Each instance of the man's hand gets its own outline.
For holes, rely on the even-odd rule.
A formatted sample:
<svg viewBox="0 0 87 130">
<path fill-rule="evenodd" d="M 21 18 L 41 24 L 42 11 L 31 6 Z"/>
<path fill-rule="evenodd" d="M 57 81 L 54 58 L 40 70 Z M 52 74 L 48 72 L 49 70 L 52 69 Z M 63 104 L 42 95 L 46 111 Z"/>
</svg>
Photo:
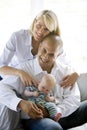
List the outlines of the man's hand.
<svg viewBox="0 0 87 130">
<path fill-rule="evenodd" d="M 28 115 L 32 118 L 35 119 L 39 118 L 43 118 L 43 112 L 33 103 L 29 101 L 23 100 L 22 99 L 18 105 L 18 109 L 19 108 Z"/>
<path fill-rule="evenodd" d="M 38 108 L 40 108 L 40 109 L 43 113 L 43 117 L 45 118 L 49 118 L 49 113 L 47 109 L 41 105 L 39 104 L 37 104 Z"/>
</svg>

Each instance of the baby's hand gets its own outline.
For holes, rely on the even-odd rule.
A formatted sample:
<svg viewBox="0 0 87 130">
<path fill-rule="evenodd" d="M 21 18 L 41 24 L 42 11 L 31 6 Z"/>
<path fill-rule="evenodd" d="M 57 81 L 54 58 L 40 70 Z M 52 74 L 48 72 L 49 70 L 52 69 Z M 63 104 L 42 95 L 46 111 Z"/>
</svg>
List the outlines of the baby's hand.
<svg viewBox="0 0 87 130">
<path fill-rule="evenodd" d="M 52 102 L 56 99 L 52 96 L 49 96 L 51 97 L 47 96 L 46 99 L 46 101 L 51 102 Z"/>
<path fill-rule="evenodd" d="M 33 94 L 33 96 L 37 97 L 39 94 L 36 90 Z"/>
</svg>

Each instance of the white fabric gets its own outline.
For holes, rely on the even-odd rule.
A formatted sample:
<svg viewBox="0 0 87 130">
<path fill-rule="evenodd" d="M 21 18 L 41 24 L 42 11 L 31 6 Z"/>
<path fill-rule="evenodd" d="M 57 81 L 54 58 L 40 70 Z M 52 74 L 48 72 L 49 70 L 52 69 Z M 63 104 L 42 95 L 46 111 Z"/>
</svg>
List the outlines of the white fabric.
<svg viewBox="0 0 87 130">
<path fill-rule="evenodd" d="M 36 60 L 32 61 L 31 59 L 35 58 L 34 57 L 31 52 L 32 47 L 31 44 L 31 37 L 32 37 L 28 30 L 20 30 L 20 31 L 13 33 L 11 37 L 7 43 L 1 56 L 0 57 L 0 67 L 6 65 L 14 66 L 15 67 L 21 63 L 25 62 L 26 61 L 31 60 L 29 64 L 29 62 L 27 62 L 21 65 L 21 68 L 30 74 L 33 75 L 36 80 L 40 80 L 43 75 L 42 69 L 39 66 Z M 0 120 L 0 130 L 13 130 L 14 127 L 15 129 L 17 125 L 19 120 L 19 115 L 17 107 L 18 104 L 22 99 L 16 96 L 17 93 L 20 94 L 21 95 L 24 89 L 22 82 L 21 82 L 19 77 L 15 76 L 5 76 L 3 80 L 1 81 L 0 82 Z M 60 104 L 61 105 L 57 108 L 63 113 L 63 116 L 67 116 L 65 114 L 66 111 L 67 115 L 71 113 L 75 110 L 76 110 L 78 106 L 79 94 L 75 95 L 75 99 L 71 97 L 73 97 L 76 91 L 76 87 L 75 86 L 75 90 L 69 91 L 71 90 L 63 90 L 59 85 L 56 92 L 59 91 L 63 94 L 62 95 L 60 98 L 57 97 Z M 58 68 L 54 67 L 55 69 L 53 69 L 52 73 L 54 74 L 58 82 L 60 82 L 61 78 L 63 78 L 67 73 L 67 69 L 63 67 L 64 68 L 60 67 L 57 71 L 55 70 Z M 63 55 L 62 55 L 58 57 L 59 61 L 62 61 L 62 63 L 66 64 L 65 61 L 67 60 L 63 59 L 66 57 Z M 16 114 L 14 117 L 14 112 L 17 114 L 17 118 L 16 122 L 14 121 Z M 64 97 L 64 101 L 62 105 L 62 100 Z M 59 92 L 54 95 L 58 96 Z M 69 98 L 70 93 L 74 93 L 70 96 Z M 67 106 L 67 104 L 69 105 L 69 107 L 65 107 Z M 70 102 L 72 103 L 68 104 Z M 13 110 L 15 110 L 14 111 L 10 111 Z M 15 91 L 17 92 L 16 94 Z M 69 109 L 72 108 L 71 110 Z M 3 124 L 4 121 L 4 126 Z M 46 73 L 45 71 L 44 73 Z M 75 100 L 75 104 L 74 102 Z M 64 112 L 63 110 L 64 108 Z M 10 118 L 11 116 L 11 120 Z M 20 69 L 20 66 L 19 67 Z M 70 100 L 67 100 L 68 99 Z M 7 106 L 4 106 L 5 105 Z M 68 111 L 69 110 L 71 111 Z M 12 122 L 9 122 L 10 121 Z"/>
<path fill-rule="evenodd" d="M 31 52 L 31 47 L 32 49 L 31 42 L 32 38 L 31 40 L 31 33 L 30 35 L 29 30 L 21 30 L 17 32 L 14 32 L 9 40 L 6 44 L 2 54 L 0 57 L 0 66 L 8 65 L 13 66 L 19 65 L 18 64 L 23 62 L 27 60 L 33 59 L 33 56 Z"/>
<path fill-rule="evenodd" d="M 17 32 L 14 32 L 6 44 L 4 48 L 3 52 L 0 56 L 0 67 L 7 65 L 13 66 L 14 67 L 21 63 L 25 62 L 26 61 L 34 58 L 36 56 L 33 56 L 31 52 L 32 46 L 31 44 L 32 40 L 32 36 L 30 32 L 28 31 L 30 30 L 21 30 Z M 56 60 L 62 62 L 60 63 L 71 65 L 70 62 L 66 57 L 66 55 L 63 51 L 62 49 L 61 55 L 58 56 L 58 60 Z"/>
<path fill-rule="evenodd" d="M 55 97 L 56 99 L 57 97 L 57 101 L 56 104 L 58 104 L 58 111 L 62 112 L 63 117 L 67 116 L 73 112 L 79 107 L 80 103 L 79 100 L 80 102 L 80 94 L 79 89 L 77 83 L 75 85 L 71 91 L 70 88 L 71 87 L 69 87 L 65 89 L 64 89 L 61 87 L 60 87 L 59 83 L 61 82 L 62 78 L 66 76 L 66 75 L 71 73 L 74 71 L 69 67 L 68 69 L 68 66 L 64 65 L 58 64 L 58 67 L 55 63 L 55 66 L 53 68 L 51 73 L 55 76 L 57 83 L 57 85 L 53 92 Z M 21 64 L 22 70 L 23 68 L 26 72 L 31 73 L 31 75 L 35 78 L 33 79 L 40 80 L 43 75 L 47 73 L 48 72 L 44 71 L 46 72 L 42 71 L 41 67 L 40 67 L 38 62 L 37 59 L 33 59 L 35 60 L 31 60 L 30 62 L 27 62 L 23 64 Z"/>
<path fill-rule="evenodd" d="M 63 117 L 66 116 L 67 116 L 73 112 L 79 107 L 80 95 L 79 90 L 77 84 L 75 84 L 75 86 L 70 92 L 70 88 L 66 88 L 66 89 L 61 88 L 59 84 L 64 76 L 72 72 L 67 66 L 61 66 L 59 63 L 58 67 L 57 67 L 56 63 L 55 66 L 53 68 L 51 73 L 54 75 L 57 81 L 57 85 L 53 92 L 53 93 L 55 97 L 56 99 L 57 97 L 56 104 L 58 104 L 58 106 L 57 107 L 60 112 L 62 112 Z M 23 84 L 21 82 L 20 78 L 15 76 L 6 76 L 6 78 L 0 82 L 0 102 L 1 102 L 9 108 L 15 111 L 17 111 L 17 106 L 21 99 L 16 96 L 15 91 L 19 94 L 22 94 L 24 90 Z M 47 73 L 46 71 L 42 71 L 41 67 L 40 67 L 38 62 L 37 59 L 33 59 L 35 60 L 31 60 L 24 63 L 17 67 L 22 69 L 23 69 L 23 70 L 32 75 L 35 80 L 40 80 L 43 75 Z"/>
</svg>

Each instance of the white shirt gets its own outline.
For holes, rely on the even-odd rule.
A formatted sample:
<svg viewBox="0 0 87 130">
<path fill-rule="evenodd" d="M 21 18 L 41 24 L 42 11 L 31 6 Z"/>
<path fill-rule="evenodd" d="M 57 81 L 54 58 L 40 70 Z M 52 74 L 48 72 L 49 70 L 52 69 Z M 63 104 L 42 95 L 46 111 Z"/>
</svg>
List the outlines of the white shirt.
<svg viewBox="0 0 87 130">
<path fill-rule="evenodd" d="M 70 68 L 72 67 L 69 67 L 63 64 L 61 66 L 61 63 L 58 64 L 55 64 L 51 72 L 51 75 L 52 73 L 55 77 L 57 82 L 57 85 L 53 92 L 53 94 L 57 100 L 56 101 L 57 107 L 59 112 L 61 112 L 63 117 L 70 115 L 72 113 L 79 107 L 80 103 L 80 94 L 79 89 L 77 84 L 76 82 L 72 90 L 70 90 L 70 87 L 69 87 L 65 89 L 62 88 L 59 84 L 65 76 L 72 73 L 74 71 Z M 37 58 L 33 60 L 32 60 L 29 62 L 23 63 L 25 64 L 21 64 L 22 69 L 29 73 L 30 74 L 31 74 L 34 79 L 39 80 L 40 80 L 43 75 L 47 73 L 47 72 L 42 70 L 38 62 Z"/>
<path fill-rule="evenodd" d="M 32 40 L 32 36 L 29 32 L 29 30 L 21 30 L 17 32 L 14 32 L 9 40 L 6 44 L 4 48 L 3 52 L 0 57 L 0 66 L 9 65 L 14 67 L 18 65 L 20 63 L 24 62 L 28 60 L 33 59 L 33 56 L 31 52 L 32 46 L 31 44 Z"/>
<path fill-rule="evenodd" d="M 58 66 L 55 64 L 51 72 L 55 77 L 57 82 L 57 84 L 54 90 L 53 91 L 53 95 L 55 96 L 56 100 L 57 108 L 59 112 L 61 112 L 63 117 L 70 115 L 72 113 L 79 107 L 80 103 L 80 93 L 77 85 L 76 83 L 72 90 L 70 90 L 70 87 L 64 89 L 58 84 L 61 82 L 62 78 L 66 76 L 68 74 L 72 73 L 72 70 L 66 66 L 65 65 L 61 66 L 60 63 Z M 23 92 L 25 88 L 22 83 L 19 77 L 17 76 L 5 76 L 5 77 L 0 83 L 0 96 L 1 102 L 9 108 L 15 111 L 19 110 L 17 108 L 18 103 L 22 100 L 21 98 L 16 96 L 15 92 L 16 91 L 18 94 L 22 95 Z M 47 72 L 42 70 L 38 62 L 37 58 L 34 59 L 21 64 L 18 68 L 22 69 L 31 75 L 36 80 L 40 80 L 42 76 L 46 74 Z M 16 90 L 14 91 L 12 90 Z"/>
<path fill-rule="evenodd" d="M 31 51 L 32 47 L 31 42 L 32 44 L 32 36 L 30 32 L 28 31 L 30 30 L 23 30 L 22 28 L 22 30 L 15 32 L 14 32 L 6 44 L 2 53 L 0 56 L 0 67 L 4 66 L 9 65 L 14 67 L 21 63 L 25 62 L 26 61 L 34 58 L 35 56 L 32 55 Z M 61 61 L 62 63 L 70 65 L 70 61 L 68 61 L 68 59 L 66 57 L 65 53 L 63 51 L 62 49 L 61 54 L 58 58 L 58 61 Z"/>
</svg>

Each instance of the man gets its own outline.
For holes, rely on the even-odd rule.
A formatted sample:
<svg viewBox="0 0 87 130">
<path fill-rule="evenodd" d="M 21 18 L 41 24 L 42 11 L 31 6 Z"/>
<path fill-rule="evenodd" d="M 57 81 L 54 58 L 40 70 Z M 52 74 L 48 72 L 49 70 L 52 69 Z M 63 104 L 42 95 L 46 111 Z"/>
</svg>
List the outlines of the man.
<svg viewBox="0 0 87 130">
<path fill-rule="evenodd" d="M 66 66 L 63 65 L 63 67 L 61 64 L 57 65 L 55 61 L 59 54 L 62 48 L 62 43 L 61 38 L 55 35 L 49 35 L 42 41 L 39 47 L 37 58 L 35 59 L 24 63 L 17 67 L 21 70 L 21 69 L 28 73 L 37 81 L 41 79 L 41 77 L 47 73 L 50 73 L 54 75 L 56 79 L 57 82 L 56 89 L 53 90 L 53 95 L 54 95 L 56 99 L 55 102 L 57 106 L 58 111 L 62 113 L 62 118 L 67 117 L 73 113 L 75 111 L 76 111 L 80 104 L 80 97 L 79 90 L 77 85 L 76 83 L 71 91 L 69 87 L 64 89 L 59 85 L 64 76 L 65 76 L 68 74 L 72 73 L 72 70 Z M 42 130 L 62 130 L 61 126 L 56 122 L 52 120 L 47 118 L 43 119 L 39 119 L 39 118 L 42 118 L 43 118 L 43 114 L 41 110 L 34 104 L 33 104 L 30 102 L 23 99 L 22 98 L 22 94 L 25 88 L 24 87 L 19 77 L 17 76 L 6 76 L 0 83 L 0 103 L 1 101 L 0 108 L 3 108 L 1 109 L 2 110 L 0 114 L 0 119 L 4 119 L 2 117 L 2 111 L 3 113 L 4 117 L 7 109 L 8 114 L 9 113 L 10 110 L 10 116 L 8 115 L 9 118 L 10 119 L 5 121 L 10 122 L 7 129 L 6 128 L 6 124 L 3 125 L 3 120 L 0 126 L 0 130 L 4 130 L 2 129 L 9 130 L 14 130 L 17 126 L 19 122 L 19 112 L 17 112 L 21 110 L 25 113 L 31 118 L 23 120 L 25 129 L 34 130 L 38 130 L 38 128 Z M 12 126 L 12 121 L 10 121 L 14 118 L 16 121 L 15 125 Z M 11 115 L 15 113 L 15 117 Z M 18 121 L 16 120 L 17 118 L 18 120 Z"/>
</svg>

